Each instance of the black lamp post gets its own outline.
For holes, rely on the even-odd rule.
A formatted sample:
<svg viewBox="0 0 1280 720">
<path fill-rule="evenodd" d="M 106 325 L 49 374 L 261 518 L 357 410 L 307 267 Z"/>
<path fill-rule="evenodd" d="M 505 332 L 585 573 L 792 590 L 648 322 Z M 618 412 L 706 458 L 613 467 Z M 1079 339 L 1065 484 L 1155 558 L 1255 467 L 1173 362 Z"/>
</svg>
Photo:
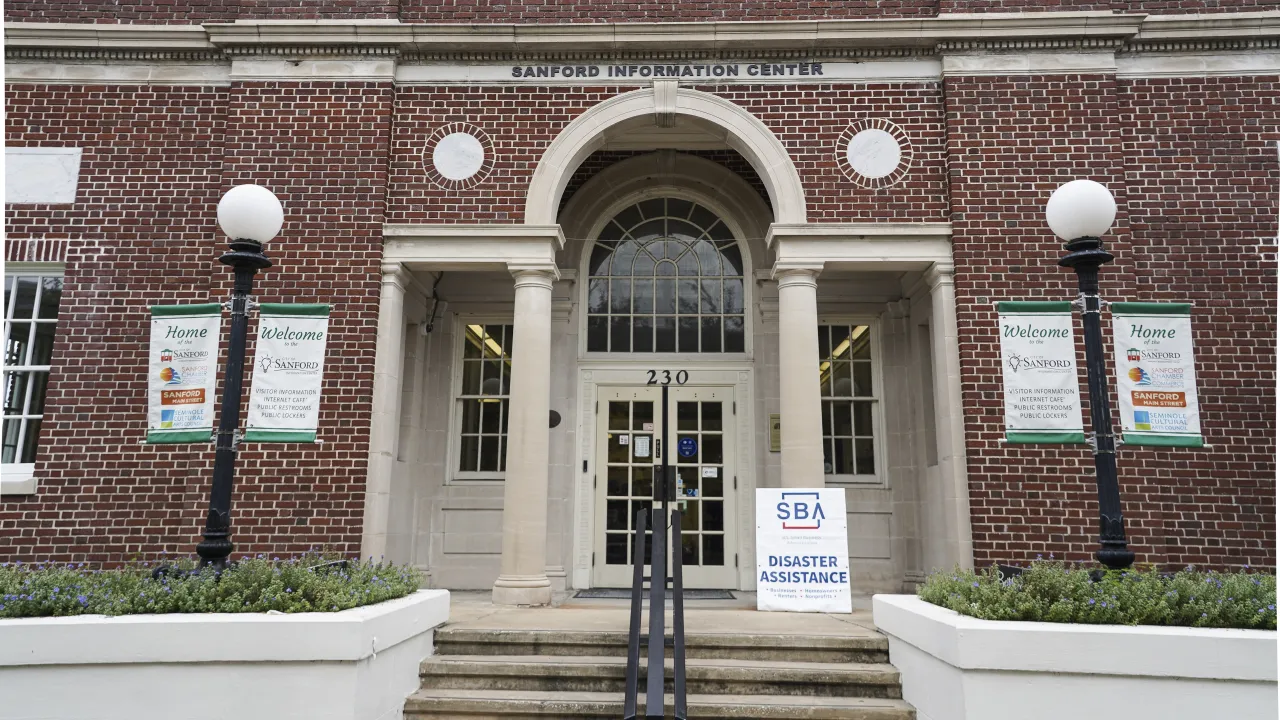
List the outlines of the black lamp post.
<svg viewBox="0 0 1280 720">
<path fill-rule="evenodd" d="M 1081 312 L 1084 333 L 1092 431 L 1090 442 L 1094 455 L 1100 519 L 1100 547 L 1095 556 L 1099 562 L 1113 570 L 1130 568 L 1135 554 L 1128 549 L 1118 486 L 1115 440 L 1109 403 L 1109 387 L 1101 327 L 1102 301 L 1099 294 L 1099 267 L 1115 258 L 1104 249 L 1101 238 L 1110 228 L 1116 213 L 1115 200 L 1104 186 L 1089 180 L 1076 180 L 1061 186 L 1051 197 L 1046 208 L 1047 221 L 1053 231 L 1066 242 L 1067 255 L 1058 262 L 1060 266 L 1072 268 L 1078 276 L 1079 297 L 1075 304 Z"/>
<path fill-rule="evenodd" d="M 282 208 L 277 198 L 268 190 L 256 185 L 242 185 L 233 188 L 224 195 L 218 206 L 218 223 L 231 239 L 230 250 L 220 257 L 219 261 L 234 268 L 234 284 L 230 303 L 231 319 L 228 355 L 216 442 L 216 451 L 209 510 L 201 542 L 195 548 L 203 566 L 225 567 L 232 550 L 230 516 L 235 465 L 237 455 L 247 331 L 253 278 L 257 272 L 273 265 L 263 252 L 263 244 L 279 233 L 283 220 Z"/>
</svg>

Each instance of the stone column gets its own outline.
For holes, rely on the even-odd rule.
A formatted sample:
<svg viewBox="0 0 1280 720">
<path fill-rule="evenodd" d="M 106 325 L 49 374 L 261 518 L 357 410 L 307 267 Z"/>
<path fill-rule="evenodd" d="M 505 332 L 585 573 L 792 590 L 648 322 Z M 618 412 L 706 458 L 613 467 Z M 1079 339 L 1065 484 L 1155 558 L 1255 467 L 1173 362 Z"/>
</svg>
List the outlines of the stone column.
<svg viewBox="0 0 1280 720">
<path fill-rule="evenodd" d="M 378 319 L 372 407 L 361 554 L 365 558 L 381 558 L 386 551 L 392 477 L 398 449 L 404 333 L 404 301 L 405 289 L 410 280 L 410 272 L 397 262 L 382 265 L 382 280 Z"/>
<path fill-rule="evenodd" d="M 943 486 L 944 536 L 947 550 L 946 567 L 955 564 L 965 567 L 973 567 L 972 535 L 968 493 L 960 362 L 954 281 L 954 266 L 935 263 L 924 275 L 930 290 L 932 317 L 930 322 L 931 342 L 934 354 L 933 371 L 934 375 L 935 415 L 939 473 Z"/>
<path fill-rule="evenodd" d="M 821 264 L 790 267 L 775 267 L 774 274 L 778 286 L 781 447 L 781 483 L 783 488 L 819 488 L 824 486 L 824 474 L 819 377 L 816 283 Z"/>
<path fill-rule="evenodd" d="M 536 266 L 510 266 L 515 282 L 513 347 L 502 524 L 503 533 L 501 571 L 493 587 L 493 603 L 503 605 L 545 605 L 551 602 L 551 585 L 546 573 L 547 545 L 549 413 L 550 409 L 552 287 L 559 274 L 552 264 Z"/>
</svg>

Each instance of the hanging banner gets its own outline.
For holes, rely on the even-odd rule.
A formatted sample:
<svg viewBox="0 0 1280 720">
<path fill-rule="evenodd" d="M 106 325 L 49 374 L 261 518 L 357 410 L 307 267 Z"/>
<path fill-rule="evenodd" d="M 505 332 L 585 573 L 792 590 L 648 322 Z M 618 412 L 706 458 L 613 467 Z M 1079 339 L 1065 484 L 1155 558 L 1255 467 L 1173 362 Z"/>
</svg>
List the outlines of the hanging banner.
<svg viewBox="0 0 1280 720">
<path fill-rule="evenodd" d="M 1128 445 L 1202 447 L 1204 443 L 1200 428 L 1190 312 L 1191 305 L 1178 303 L 1138 303 L 1119 302 L 1111 304 L 1116 357 L 1115 361 L 1123 442 Z"/>
<path fill-rule="evenodd" d="M 757 552 L 757 602 L 759 611 L 852 613 L 852 604 L 849 575 L 850 571 L 844 489 L 771 489 L 756 489 Z"/>
<path fill-rule="evenodd" d="M 1042 443 L 1069 444 L 1085 442 L 1074 336 L 1074 321 L 1070 302 L 1027 302 L 997 302 L 1001 346 L 1001 362 L 1003 369 L 1006 439 L 1010 443 Z"/>
<path fill-rule="evenodd" d="M 209 442 L 213 435 L 216 373 L 222 306 L 216 303 L 173 306 L 152 306 L 149 370 L 148 427 L 146 439 L 147 443 L 176 443 Z"/>
<path fill-rule="evenodd" d="M 260 318 L 253 370 L 247 423 L 244 440 L 251 442 L 316 442 L 330 306 L 326 304 L 284 304 L 262 303 L 260 307 Z"/>
</svg>

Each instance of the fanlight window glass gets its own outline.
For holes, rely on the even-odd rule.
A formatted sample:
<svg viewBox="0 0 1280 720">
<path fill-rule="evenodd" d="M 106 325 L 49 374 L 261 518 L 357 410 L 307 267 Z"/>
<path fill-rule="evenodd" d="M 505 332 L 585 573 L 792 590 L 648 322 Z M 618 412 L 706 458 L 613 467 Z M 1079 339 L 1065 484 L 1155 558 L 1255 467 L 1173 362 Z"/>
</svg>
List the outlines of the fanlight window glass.
<svg viewBox="0 0 1280 720">
<path fill-rule="evenodd" d="M 607 224 L 595 243 L 590 260 L 587 311 L 587 350 L 594 352 L 630 352 L 733 353 L 745 351 L 743 256 L 731 231 L 717 215 L 694 202 L 673 198 L 660 198 L 643 201 L 622 211 Z"/>
</svg>

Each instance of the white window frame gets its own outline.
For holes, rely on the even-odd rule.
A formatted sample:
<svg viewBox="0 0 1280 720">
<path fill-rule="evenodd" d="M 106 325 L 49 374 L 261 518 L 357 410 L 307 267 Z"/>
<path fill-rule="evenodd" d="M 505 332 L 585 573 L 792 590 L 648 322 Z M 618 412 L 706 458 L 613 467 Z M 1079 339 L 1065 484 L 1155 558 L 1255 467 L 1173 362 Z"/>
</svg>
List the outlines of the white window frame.
<svg viewBox="0 0 1280 720">
<path fill-rule="evenodd" d="M 459 467 L 462 451 L 462 429 L 463 415 L 460 402 L 463 388 L 464 363 L 463 356 L 467 325 L 509 325 L 515 327 L 512 316 L 494 315 L 469 315 L 455 312 L 453 320 L 454 341 L 451 346 L 451 368 L 449 438 L 447 484 L 488 484 L 505 481 L 506 471 L 461 471 Z M 518 359 L 513 356 L 513 364 Z"/>
<path fill-rule="evenodd" d="M 825 482 L 828 486 L 870 486 L 887 487 L 888 472 L 885 453 L 886 448 L 883 393 L 883 362 L 881 326 L 878 317 L 854 315 L 819 315 L 817 326 L 832 325 L 867 326 L 871 335 L 872 391 L 870 398 L 863 397 L 857 398 L 858 402 L 872 402 L 872 412 L 873 449 L 876 469 L 875 474 L 824 474 Z M 820 403 L 825 404 L 828 398 L 822 394 Z M 823 438 L 824 450 L 826 437 L 824 433 Z"/>
<path fill-rule="evenodd" d="M 20 495 L 33 494 L 37 491 L 38 481 L 35 475 L 35 463 L 0 463 L 0 495 Z M 65 278 L 65 266 L 60 263 L 28 263 L 6 262 L 4 271 L 5 277 L 30 276 Z M 42 371 L 51 372 L 53 366 L 23 366 L 5 366 L 3 371 Z M 6 296 L 4 301 L 7 320 L 9 300 Z M 41 414 L 42 419 L 47 416 L 47 397 L 46 399 L 46 411 Z M 53 324 L 57 325 L 56 318 Z"/>
<path fill-rule="evenodd" d="M 580 362 L 619 361 L 648 363 L 695 362 L 721 363 L 739 361 L 751 361 L 754 357 L 754 323 L 752 315 L 756 300 L 753 256 L 743 227 L 729 208 L 711 196 L 672 186 L 658 186 L 643 189 L 615 199 L 594 221 L 578 259 L 578 282 L 575 290 L 579 309 L 577 313 L 578 339 L 578 357 Z M 659 352 L 614 352 L 588 351 L 587 346 L 590 275 L 590 258 L 597 239 L 609 222 L 625 209 L 640 202 L 657 198 L 675 198 L 696 203 L 716 214 L 731 231 L 741 254 L 743 264 L 744 340 L 744 352 L 701 353 Z"/>
</svg>

